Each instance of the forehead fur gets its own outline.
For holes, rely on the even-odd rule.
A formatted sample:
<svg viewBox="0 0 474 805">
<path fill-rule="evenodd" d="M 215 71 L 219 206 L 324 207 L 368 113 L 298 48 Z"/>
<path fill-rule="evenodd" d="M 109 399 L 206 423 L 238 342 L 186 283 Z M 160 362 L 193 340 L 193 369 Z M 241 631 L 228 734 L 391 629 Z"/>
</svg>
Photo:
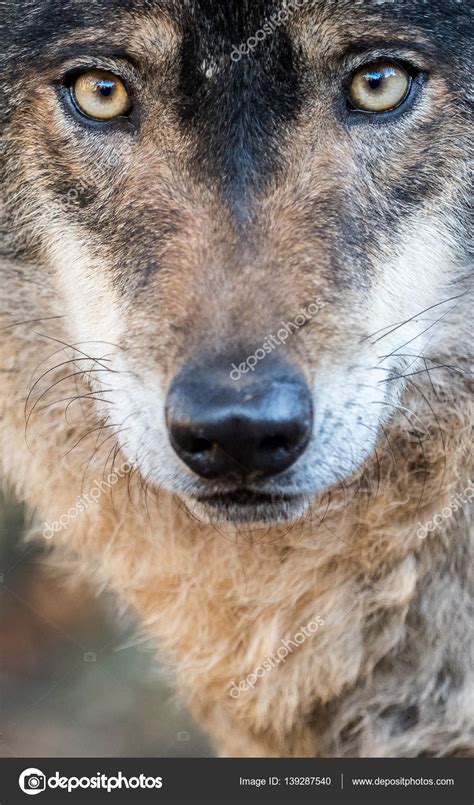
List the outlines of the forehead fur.
<svg viewBox="0 0 474 805">
<path fill-rule="evenodd" d="M 20 47 L 24 56 L 39 56 L 53 41 L 85 28 L 96 27 L 98 38 L 117 23 L 117 17 L 125 12 L 164 16 L 183 29 L 192 25 L 205 43 L 216 45 L 216 40 L 251 35 L 264 20 L 287 5 L 286 0 L 194 0 L 93 0 L 85 4 L 80 0 L 25 0 L 21 3 L 11 0 L 0 0 L 0 54 L 11 54 Z M 351 25 L 364 24 L 384 20 L 389 27 L 397 26 L 408 29 L 411 25 L 428 35 L 440 47 L 453 50 L 460 47 L 459 37 L 465 39 L 466 45 L 472 44 L 473 9 L 471 4 L 462 0 L 308 0 L 296 14 L 331 17 L 335 24 L 349 18 Z"/>
</svg>

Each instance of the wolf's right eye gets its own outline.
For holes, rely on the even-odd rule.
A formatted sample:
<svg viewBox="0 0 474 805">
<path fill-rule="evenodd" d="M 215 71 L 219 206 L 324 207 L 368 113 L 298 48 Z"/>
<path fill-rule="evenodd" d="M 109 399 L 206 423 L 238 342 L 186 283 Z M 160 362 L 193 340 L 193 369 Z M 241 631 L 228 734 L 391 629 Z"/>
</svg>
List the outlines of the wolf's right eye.
<svg viewBox="0 0 474 805">
<path fill-rule="evenodd" d="M 402 67 L 395 63 L 387 62 L 365 66 L 357 71 L 353 76 L 350 88 L 349 99 L 351 106 L 355 110 L 371 113 L 383 113 L 395 108 L 403 102 L 409 93 L 411 82 L 411 77 Z"/>
<path fill-rule="evenodd" d="M 95 120 L 108 121 L 124 115 L 131 109 L 131 100 L 126 88 L 120 78 L 109 72 L 100 70 L 90 70 L 78 76 L 70 88 L 75 104 L 82 113 Z"/>
</svg>

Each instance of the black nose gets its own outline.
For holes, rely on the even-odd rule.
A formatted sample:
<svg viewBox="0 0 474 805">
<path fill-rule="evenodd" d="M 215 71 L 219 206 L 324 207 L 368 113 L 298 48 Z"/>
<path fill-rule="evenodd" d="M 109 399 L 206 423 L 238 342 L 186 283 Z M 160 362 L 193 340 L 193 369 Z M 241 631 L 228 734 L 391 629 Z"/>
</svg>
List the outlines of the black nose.
<svg viewBox="0 0 474 805">
<path fill-rule="evenodd" d="M 243 479 L 274 476 L 293 465 L 306 448 L 310 439 L 312 427 L 312 403 L 309 389 L 303 377 L 295 370 L 274 360 L 267 359 L 265 367 L 262 363 L 252 376 L 246 375 L 236 382 L 230 378 L 231 365 L 226 364 L 224 368 L 214 368 L 194 366 L 183 370 L 172 383 L 168 395 L 166 415 L 171 444 L 182 461 L 197 474 L 208 479 Z"/>
</svg>

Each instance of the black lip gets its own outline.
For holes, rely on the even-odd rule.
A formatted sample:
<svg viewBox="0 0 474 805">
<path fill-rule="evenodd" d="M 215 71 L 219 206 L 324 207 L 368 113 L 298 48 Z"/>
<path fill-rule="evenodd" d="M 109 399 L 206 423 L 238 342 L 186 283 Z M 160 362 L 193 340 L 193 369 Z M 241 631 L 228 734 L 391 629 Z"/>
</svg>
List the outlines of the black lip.
<svg viewBox="0 0 474 805">
<path fill-rule="evenodd" d="M 299 497 L 295 495 L 259 492 L 247 489 L 240 489 L 225 493 L 219 493 L 211 495 L 201 495 L 196 498 L 199 502 L 203 504 L 222 508 L 230 506 L 243 506 L 247 507 L 266 506 L 274 506 L 283 503 L 294 503 L 298 501 Z"/>
<path fill-rule="evenodd" d="M 232 522 L 238 524 L 267 523 L 267 524 L 293 521 L 299 514 L 305 499 L 305 495 L 261 492 L 249 489 L 241 488 L 233 491 L 195 496 L 195 500 L 205 508 L 212 519 L 216 518 L 220 521 Z"/>
</svg>

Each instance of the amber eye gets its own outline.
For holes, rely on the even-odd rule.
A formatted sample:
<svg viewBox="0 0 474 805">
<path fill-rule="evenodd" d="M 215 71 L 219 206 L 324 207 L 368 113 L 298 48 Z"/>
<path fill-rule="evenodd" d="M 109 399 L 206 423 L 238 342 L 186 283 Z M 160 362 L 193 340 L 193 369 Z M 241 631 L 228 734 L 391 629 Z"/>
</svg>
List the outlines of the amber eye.
<svg viewBox="0 0 474 805">
<path fill-rule="evenodd" d="M 99 120 L 111 120 L 125 114 L 130 110 L 131 103 L 129 95 L 122 81 L 112 73 L 99 70 L 92 70 L 82 74 L 75 79 L 72 88 L 73 96 L 76 104 L 83 113 L 92 118 Z"/>
<path fill-rule="evenodd" d="M 388 62 L 364 66 L 355 73 L 351 83 L 349 97 L 351 104 L 355 109 L 374 113 L 387 111 L 396 107 L 404 100 L 410 90 L 411 79 L 408 73 L 401 67 L 393 63 Z"/>
</svg>

